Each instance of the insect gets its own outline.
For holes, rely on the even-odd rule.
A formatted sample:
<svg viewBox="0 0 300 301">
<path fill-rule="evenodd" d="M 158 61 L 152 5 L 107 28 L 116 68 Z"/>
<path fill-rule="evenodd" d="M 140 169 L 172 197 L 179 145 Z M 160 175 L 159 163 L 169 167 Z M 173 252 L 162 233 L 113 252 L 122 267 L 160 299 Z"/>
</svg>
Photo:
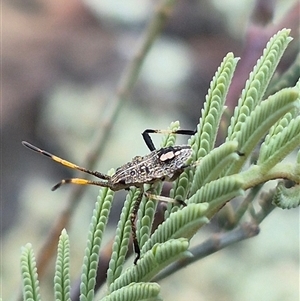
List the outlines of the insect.
<svg viewBox="0 0 300 301">
<path fill-rule="evenodd" d="M 134 157 L 131 161 L 116 169 L 115 173 L 111 176 L 97 171 L 92 171 L 65 160 L 35 146 L 25 141 L 21 141 L 23 145 L 31 150 L 47 156 L 54 161 L 67 167 L 81 171 L 101 179 L 96 181 L 78 178 L 63 179 L 52 188 L 53 192 L 62 185 L 70 183 L 82 185 L 95 185 L 103 187 L 107 187 L 114 191 L 118 191 L 123 189 L 127 190 L 131 187 L 136 187 L 140 189 L 140 193 L 133 207 L 130 217 L 132 232 L 132 236 L 134 248 L 136 255 L 134 262 L 136 264 L 140 257 L 140 250 L 137 238 L 135 222 L 138 210 L 144 193 L 144 184 L 152 184 L 159 181 L 167 181 L 171 182 L 177 179 L 182 172 L 191 165 L 186 164 L 192 153 L 191 147 L 187 145 L 165 147 L 156 149 L 149 134 L 154 133 L 162 133 L 166 132 L 170 133 L 186 135 L 194 135 L 196 131 L 188 130 L 166 131 L 160 130 L 146 129 L 142 134 L 144 140 L 146 144 L 151 152 L 147 155 Z M 182 201 L 178 200 L 177 202 L 184 206 L 187 205 Z"/>
</svg>

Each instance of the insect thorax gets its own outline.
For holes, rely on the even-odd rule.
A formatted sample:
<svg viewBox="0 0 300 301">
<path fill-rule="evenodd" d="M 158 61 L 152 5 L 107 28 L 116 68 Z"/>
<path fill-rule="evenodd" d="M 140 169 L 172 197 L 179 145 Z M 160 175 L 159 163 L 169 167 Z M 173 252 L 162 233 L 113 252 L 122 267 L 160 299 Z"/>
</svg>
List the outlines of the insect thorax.
<svg viewBox="0 0 300 301">
<path fill-rule="evenodd" d="M 123 188 L 131 186 L 140 186 L 146 183 L 152 183 L 160 179 L 166 181 L 172 181 L 180 175 L 186 166 L 186 161 L 190 158 L 192 151 L 190 146 L 183 145 L 181 146 L 167 147 L 152 151 L 151 153 L 143 157 L 139 156 L 134 157 L 131 161 L 117 169 L 111 180 L 114 185 L 118 184 L 124 186 Z"/>
</svg>

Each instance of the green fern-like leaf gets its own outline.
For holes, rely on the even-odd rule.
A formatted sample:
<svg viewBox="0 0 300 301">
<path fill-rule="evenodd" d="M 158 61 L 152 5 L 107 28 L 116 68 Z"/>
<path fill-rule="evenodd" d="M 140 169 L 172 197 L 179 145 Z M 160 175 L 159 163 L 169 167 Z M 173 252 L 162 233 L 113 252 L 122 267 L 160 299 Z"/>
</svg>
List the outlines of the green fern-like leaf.
<svg viewBox="0 0 300 301">
<path fill-rule="evenodd" d="M 259 105 L 251 112 L 250 116 L 246 117 L 238 133 L 235 138 L 240 146 L 240 152 L 244 154 L 239 160 L 232 164 L 226 174 L 233 174 L 239 171 L 244 164 L 247 158 L 252 152 L 256 146 L 271 126 L 275 123 L 290 110 L 294 109 L 297 104 L 298 92 L 296 88 L 286 88 L 271 96 Z"/>
<path fill-rule="evenodd" d="M 299 206 L 300 206 L 300 185 L 297 185 L 291 188 L 286 188 L 282 182 L 281 182 L 277 185 L 275 194 L 272 202 L 274 205 L 283 209 L 288 209 L 295 208 Z"/>
<path fill-rule="evenodd" d="M 188 204 L 197 203 L 201 203 L 205 202 L 210 203 L 206 213 L 206 217 L 210 219 L 220 208 L 224 206 L 225 203 L 235 197 L 240 196 L 244 194 L 244 190 L 242 188 L 244 184 L 241 178 L 237 175 L 230 176 L 224 177 L 206 184 L 202 187 L 190 198 L 187 201 Z"/>
<path fill-rule="evenodd" d="M 278 75 L 274 78 L 272 80 L 266 92 L 266 96 L 273 94 L 281 89 L 293 86 L 296 80 L 300 78 L 300 53 L 299 53 L 296 58 L 295 60 L 289 68 L 282 74 Z"/>
<path fill-rule="evenodd" d="M 192 185 L 190 191 L 191 196 L 196 193 L 196 191 L 206 184 L 210 182 L 219 178 L 221 172 L 231 163 L 239 159 L 239 155 L 237 153 L 238 143 L 235 141 L 228 141 L 223 144 L 219 147 L 214 149 L 206 156 L 200 161 L 197 172 L 194 177 Z"/>
<path fill-rule="evenodd" d="M 152 248 L 155 244 L 165 242 L 173 238 L 178 238 L 182 237 L 190 239 L 193 234 L 202 226 L 208 222 L 208 220 L 205 216 L 206 211 L 208 207 L 208 203 L 204 203 L 200 204 L 191 204 L 176 212 L 174 212 L 161 224 L 158 227 L 147 242 L 143 247 L 141 251 L 142 254 L 145 253 Z"/>
<path fill-rule="evenodd" d="M 276 138 L 276 135 L 281 133 L 289 124 L 291 121 L 299 115 L 299 109 L 295 108 L 284 115 L 278 122 L 274 124 L 269 131 L 268 135 L 265 138 L 264 143 L 263 143 L 260 151 L 262 152 L 264 147 L 268 146 L 272 141 L 272 140 Z"/>
<path fill-rule="evenodd" d="M 61 234 L 58 245 L 58 251 L 56 263 L 56 270 L 54 280 L 54 287 L 55 299 L 61 301 L 70 301 L 70 284 L 69 261 L 69 252 L 70 254 L 69 239 L 66 230 L 64 229 Z"/>
<path fill-rule="evenodd" d="M 295 88 L 287 88 L 282 90 L 271 96 L 254 109 L 251 113 L 249 117 L 246 118 L 241 128 L 241 131 L 237 135 L 237 140 L 241 146 L 241 152 L 247 151 L 249 148 L 251 151 L 261 138 L 266 131 L 281 117 L 286 113 L 291 110 L 295 108 L 299 93 Z M 252 138 L 257 136 L 257 139 Z"/>
<path fill-rule="evenodd" d="M 150 235 L 154 217 L 156 211 L 157 205 L 157 201 L 149 199 L 145 196 L 143 196 L 142 203 L 143 206 L 139 210 L 137 221 L 136 220 L 137 226 L 138 240 L 140 248 L 147 240 L 148 240 Z M 161 184 L 158 184 L 156 189 L 152 190 L 155 195 L 159 195 L 161 191 Z M 147 186 L 150 188 L 148 185 Z"/>
<path fill-rule="evenodd" d="M 107 282 L 109 286 L 115 279 L 119 277 L 123 269 L 123 266 L 128 249 L 129 239 L 130 241 L 131 227 L 131 223 L 129 219 L 130 215 L 132 211 L 132 207 L 140 193 L 140 189 L 134 188 L 129 191 L 127 196 L 123 207 L 117 227 L 116 232 L 111 258 L 109 264 L 109 268 L 107 272 Z"/>
<path fill-rule="evenodd" d="M 186 170 L 185 172 L 181 174 L 181 176 L 177 179 L 176 184 L 175 183 L 176 188 L 172 188 L 170 192 L 170 198 L 172 199 L 184 201 L 186 199 L 189 188 L 191 186 L 191 182 L 189 180 L 189 176 L 191 179 L 192 175 L 192 171 L 190 170 Z M 179 207 L 176 203 L 174 204 L 168 203 L 166 208 L 164 216 L 166 220 L 169 217 L 172 212 L 176 212 L 179 208 Z M 176 189 L 176 196 L 175 193 L 174 195 Z"/>
<path fill-rule="evenodd" d="M 39 289 L 39 284 L 36 265 L 36 261 L 35 258 L 31 244 L 25 244 L 27 245 L 22 248 L 21 263 L 21 269 L 23 285 L 23 296 L 24 300 L 33 301 L 40 301 L 41 299 Z"/>
<path fill-rule="evenodd" d="M 158 265 L 158 270 L 152 270 L 152 275 L 148 275 L 145 281 L 147 281 L 151 280 L 154 275 L 155 275 L 165 267 L 169 265 L 171 263 L 178 259 L 186 256 L 190 256 L 190 254 L 187 250 L 189 246 L 189 243 L 187 239 L 183 238 L 180 238 L 176 239 L 171 239 L 164 243 L 154 245 L 152 249 L 148 251 L 148 252 L 154 256 L 155 260 L 155 261 Z M 141 265 L 143 265 L 143 262 L 141 262 Z M 145 258 L 147 254 L 146 252 L 145 256 Z"/>
<path fill-rule="evenodd" d="M 234 57 L 232 53 L 228 53 L 215 74 L 211 83 L 210 88 L 206 97 L 206 101 L 204 105 L 204 109 L 201 111 L 202 115 L 197 128 L 197 133 L 188 141 L 193 150 L 192 159 L 194 162 L 208 154 L 213 148 L 216 138 L 218 128 L 223 111 L 226 97 L 228 90 L 238 59 Z M 188 183 L 194 173 L 194 170 L 187 170 L 181 174 L 179 178 L 174 182 L 173 187 L 170 193 L 170 198 L 178 198 L 182 200 L 186 198 L 189 187 Z"/>
<path fill-rule="evenodd" d="M 155 275 L 172 262 L 184 256 L 188 256 L 189 252 L 187 251 L 189 244 L 187 239 L 179 238 L 181 239 L 172 239 L 164 243 L 157 244 L 150 250 L 142 256 L 137 265 L 129 268 L 117 279 L 110 285 L 109 291 L 112 292 L 121 288 L 131 283 L 136 282 L 145 282 L 150 281 L 153 277 Z"/>
<path fill-rule="evenodd" d="M 209 153 L 212 149 L 214 145 L 220 120 L 223 113 L 226 97 L 229 87 L 238 59 L 234 57 L 232 53 L 228 53 L 215 74 L 211 82 L 204 106 L 204 108 L 201 113 L 201 118 L 197 127 L 197 133 L 193 136 L 189 142 L 193 149 L 193 161 L 196 161 Z"/>
<path fill-rule="evenodd" d="M 80 293 L 81 291 L 80 300 L 83 301 L 89 301 L 93 300 L 94 294 L 94 289 L 96 281 L 96 275 L 97 267 L 99 259 L 99 252 L 104 230 L 107 222 L 108 217 L 111 207 L 114 192 L 107 188 L 101 188 L 99 194 L 95 207 L 93 214 L 88 237 L 87 246 L 85 252 L 84 260 L 81 278 Z M 112 174 L 112 169 L 108 174 Z"/>
<path fill-rule="evenodd" d="M 262 99 L 268 84 L 288 44 L 293 39 L 289 37 L 290 30 L 286 29 L 283 29 L 273 36 L 268 43 L 257 63 L 250 74 L 249 78 L 246 83 L 246 85 L 238 102 L 238 105 L 235 110 L 228 130 L 227 140 L 233 140 L 240 131 L 240 129 L 246 119 Z"/>
<path fill-rule="evenodd" d="M 160 291 L 160 286 L 156 283 L 147 283 L 141 282 L 139 283 L 131 283 L 119 289 L 114 291 L 103 299 L 100 301 L 133 301 L 146 300 L 144 301 L 150 300 L 154 301 L 155 300 L 160 300 L 162 299 L 158 296 Z"/>
<path fill-rule="evenodd" d="M 294 87 L 299 90 L 298 105 L 292 110 L 288 112 L 277 122 L 271 127 L 267 136 L 266 136 L 264 141 L 260 149 L 260 152 L 258 160 L 258 164 L 260 164 L 264 161 L 269 157 L 271 156 L 272 151 L 277 143 L 284 137 L 281 137 L 286 135 L 282 133 L 288 127 L 289 127 L 291 122 L 295 122 L 294 119 L 299 117 L 300 107 L 300 87 Z M 288 136 L 290 131 L 290 130 L 287 130 L 287 134 Z M 289 135 L 293 140 L 293 135 Z"/>
<path fill-rule="evenodd" d="M 270 170 L 274 166 L 282 160 L 291 152 L 298 146 L 300 145 L 300 115 L 296 118 L 291 120 L 289 124 L 279 133 L 270 141 L 268 145 L 263 144 L 261 150 L 257 164 L 261 166 L 262 172 L 266 172 Z"/>
</svg>

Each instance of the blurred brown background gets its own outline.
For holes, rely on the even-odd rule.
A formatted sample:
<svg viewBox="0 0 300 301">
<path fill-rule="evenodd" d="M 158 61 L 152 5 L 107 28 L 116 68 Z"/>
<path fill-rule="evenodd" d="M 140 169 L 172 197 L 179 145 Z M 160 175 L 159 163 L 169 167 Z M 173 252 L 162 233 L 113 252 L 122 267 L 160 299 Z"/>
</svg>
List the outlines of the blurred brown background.
<svg viewBox="0 0 300 301">
<path fill-rule="evenodd" d="M 132 58 L 149 21 L 153 15 L 158 1 L 125 0 L 120 3 L 109 1 L 91 1 L 68 0 L 64 1 L 2 0 L 1 157 L 1 294 L 5 300 L 14 299 L 16 292 L 15 288 L 20 282 L 19 261 L 20 247 L 28 242 L 32 243 L 37 253 L 49 228 L 61 209 L 71 188 L 65 187 L 52 194 L 50 188 L 60 179 L 74 175 L 73 171 L 67 169 L 25 149 L 20 142 L 24 140 L 81 165 L 97 131 L 105 131 L 105 119 L 109 114 L 121 73 Z M 237 71 L 239 75 L 235 80 L 228 97 L 228 108 L 233 107 L 248 75 L 270 36 L 283 27 L 291 28 L 295 40 L 289 47 L 280 67 L 283 71 L 292 61 L 299 49 L 299 4 L 295 1 L 199 1 L 179 1 L 161 36 L 154 45 L 144 65 L 135 88 L 116 119 L 102 155 L 97 164 L 97 169 L 103 172 L 121 165 L 136 155 L 142 155 L 148 152 L 140 134 L 146 128 L 166 128 L 173 120 L 180 120 L 182 128 L 194 129 L 211 79 L 224 56 L 230 51 L 241 58 Z M 256 238 L 218 253 L 176 275 L 162 283 L 162 294 L 166 300 L 298 300 L 299 268 L 299 210 L 284 211 L 276 210 L 262 225 L 262 233 Z M 70 227 L 72 271 L 74 279 L 79 274 L 90 216 L 98 188 L 87 187 L 83 200 L 76 211 L 74 221 Z M 51 280 L 49 285 L 45 285 L 43 297 L 53 298 L 47 295 L 52 286 Z M 155 137 L 155 141 L 158 146 L 161 137 Z M 124 196 L 121 192 L 119 196 L 120 204 Z M 49 273 L 50 280 L 53 273 L 52 269 Z"/>
</svg>

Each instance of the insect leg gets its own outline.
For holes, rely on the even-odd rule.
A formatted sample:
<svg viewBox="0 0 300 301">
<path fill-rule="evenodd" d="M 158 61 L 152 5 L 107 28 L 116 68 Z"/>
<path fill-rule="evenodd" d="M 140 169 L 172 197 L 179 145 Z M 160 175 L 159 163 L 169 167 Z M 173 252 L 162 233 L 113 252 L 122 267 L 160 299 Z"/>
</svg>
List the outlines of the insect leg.
<svg viewBox="0 0 300 301">
<path fill-rule="evenodd" d="M 110 178 L 110 176 L 101 173 L 97 171 L 92 171 L 82 167 L 75 165 L 75 164 L 56 156 L 31 144 L 25 141 L 22 141 L 22 144 L 26 147 L 33 151 L 37 152 L 48 157 L 54 161 L 67 167 L 74 169 L 93 175 L 97 177 L 105 180 L 109 180 Z"/>
<path fill-rule="evenodd" d="M 149 134 L 154 133 L 159 133 L 164 134 L 169 133 L 177 134 L 193 136 L 196 132 L 196 130 L 182 130 L 180 129 L 175 131 L 165 130 L 146 129 L 142 134 L 144 140 L 150 151 L 154 151 L 156 149 L 151 138 Z"/>
<path fill-rule="evenodd" d="M 137 216 L 137 214 L 140 204 L 141 203 L 144 191 L 143 187 L 139 188 L 141 189 L 140 193 L 137 198 L 134 204 L 132 211 L 130 215 L 131 226 L 132 232 L 132 237 L 133 241 L 134 251 L 136 253 L 136 257 L 134 260 L 134 264 L 136 265 L 138 260 L 140 259 L 140 249 L 137 238 L 135 221 Z"/>
<path fill-rule="evenodd" d="M 176 203 L 183 206 L 187 206 L 187 205 L 184 201 L 177 199 L 175 199 L 168 197 L 152 194 L 148 191 L 146 192 L 145 193 L 145 194 L 148 198 L 153 200 L 165 202 L 169 203 L 173 203 L 177 204 Z"/>
</svg>

